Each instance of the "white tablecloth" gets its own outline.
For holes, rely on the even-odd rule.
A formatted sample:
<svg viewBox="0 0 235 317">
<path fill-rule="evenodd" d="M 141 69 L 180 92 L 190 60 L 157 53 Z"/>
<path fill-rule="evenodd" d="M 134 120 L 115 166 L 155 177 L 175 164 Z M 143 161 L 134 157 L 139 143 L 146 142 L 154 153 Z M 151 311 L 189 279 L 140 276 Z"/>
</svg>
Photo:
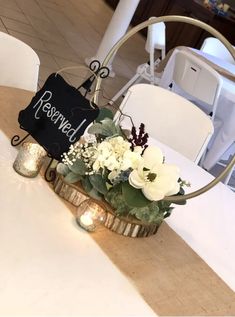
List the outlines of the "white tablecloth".
<svg viewBox="0 0 235 317">
<path fill-rule="evenodd" d="M 88 234 L 77 226 L 72 215 L 68 211 L 64 205 L 39 176 L 34 179 L 28 179 L 19 175 L 13 170 L 12 165 L 16 155 L 15 149 L 11 147 L 9 141 L 4 134 L 0 133 L 1 152 L 0 157 L 0 172 L 1 178 L 0 187 L 1 199 L 0 220 L 0 315 L 47 316 L 54 315 L 74 316 L 156 316 L 130 283 L 113 264 Z M 197 198 L 191 200 L 184 206 L 177 206 L 167 222 L 230 287 L 235 291 L 235 241 L 234 237 L 235 209 L 235 196 L 224 184 L 220 184 L 209 192 Z M 159 144 L 166 156 L 166 162 L 175 163 L 180 167 L 182 178 L 192 182 L 192 190 L 198 188 L 210 181 L 213 177 L 189 160 L 166 146 Z"/>
<path fill-rule="evenodd" d="M 195 198 L 188 200 L 185 206 L 176 205 L 170 217 L 166 221 L 178 235 L 182 237 L 187 243 L 235 292 L 235 242 L 234 235 L 235 213 L 235 196 L 233 192 L 221 182 L 209 191 Z M 181 174 L 181 178 L 191 183 L 191 187 L 185 189 L 188 193 L 198 189 L 204 186 L 214 179 L 213 176 L 191 161 L 170 148 L 151 138 L 149 144 L 157 145 L 162 149 L 166 159 L 166 163 L 175 164 L 180 168 Z"/>
<path fill-rule="evenodd" d="M 12 165 L 16 156 L 16 149 L 11 147 L 9 139 L 0 130 L 0 143 L 1 147 L 0 160 L 0 200 L 1 204 L 0 213 L 0 316 L 116 316 L 156 316 L 137 291 L 101 250 L 88 233 L 78 227 L 73 216 L 40 176 L 33 179 L 28 179 L 19 175 L 13 170 Z"/>
<path fill-rule="evenodd" d="M 235 140 L 235 82 L 226 78 L 222 76 L 223 80 L 223 85 L 219 99 L 216 116 L 219 118 L 220 124 L 213 137 L 212 138 L 210 149 L 204 160 L 203 166 L 208 170 L 212 168 L 223 154 Z M 172 81 L 173 71 L 175 60 L 175 55 L 178 50 L 177 47 L 173 52 L 166 66 L 163 74 L 158 85 L 167 89 Z M 211 55 L 205 53 L 199 50 L 193 49 L 193 51 L 202 56 L 206 58 L 210 61 L 214 63 L 227 70 L 235 75 L 235 64 L 229 63 Z M 185 95 L 179 90 L 177 90 L 178 93 Z"/>
</svg>

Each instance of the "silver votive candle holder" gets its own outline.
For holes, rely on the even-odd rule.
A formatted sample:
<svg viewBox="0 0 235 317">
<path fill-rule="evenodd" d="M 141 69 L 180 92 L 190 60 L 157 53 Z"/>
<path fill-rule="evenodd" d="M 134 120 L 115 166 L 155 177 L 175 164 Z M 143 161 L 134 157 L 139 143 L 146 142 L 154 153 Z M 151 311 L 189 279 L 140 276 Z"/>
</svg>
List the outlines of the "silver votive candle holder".
<svg viewBox="0 0 235 317">
<path fill-rule="evenodd" d="M 32 178 L 37 176 L 40 170 L 47 153 L 39 144 L 34 143 L 24 142 L 21 146 L 19 150 L 18 154 L 13 164 L 13 167 L 15 171 L 19 174 L 23 176 Z"/>
<path fill-rule="evenodd" d="M 77 209 L 76 220 L 76 221 L 79 225 L 81 227 L 87 231 L 90 232 L 97 231 L 101 225 L 105 222 L 107 215 L 105 208 L 103 207 L 92 199 L 87 199 L 80 204 Z"/>
</svg>

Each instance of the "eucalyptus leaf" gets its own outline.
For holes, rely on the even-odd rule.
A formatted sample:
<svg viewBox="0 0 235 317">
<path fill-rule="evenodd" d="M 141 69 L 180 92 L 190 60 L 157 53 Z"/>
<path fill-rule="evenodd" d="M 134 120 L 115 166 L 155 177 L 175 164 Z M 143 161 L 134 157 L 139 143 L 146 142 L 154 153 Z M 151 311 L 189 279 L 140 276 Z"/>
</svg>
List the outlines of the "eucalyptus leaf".
<svg viewBox="0 0 235 317">
<path fill-rule="evenodd" d="M 88 177 L 85 177 L 81 182 L 84 189 L 87 193 L 91 191 L 93 188 L 92 183 L 91 185 L 90 181 Z"/>
<path fill-rule="evenodd" d="M 145 197 L 140 189 L 137 189 L 131 186 L 128 182 L 124 182 L 123 184 L 122 182 L 122 192 L 124 199 L 129 207 L 142 207 L 146 206 L 151 203 L 150 202 L 149 200 L 145 198 Z"/>
<path fill-rule="evenodd" d="M 109 137 L 117 135 L 122 135 L 122 133 L 120 127 L 115 125 L 114 121 L 113 120 L 109 118 L 105 118 L 99 123 L 95 123 L 91 126 L 89 127 L 88 132 L 88 133 L 93 134 L 99 134 L 103 136 Z"/>
<path fill-rule="evenodd" d="M 102 194 L 106 194 L 108 190 L 106 184 L 106 180 L 101 176 L 103 175 L 98 174 L 94 174 L 89 176 L 89 180 L 93 187 L 94 188 L 99 192 Z"/>
<path fill-rule="evenodd" d="M 70 171 L 68 166 L 62 163 L 58 163 L 56 167 L 57 172 L 60 174 L 64 176 L 66 176 Z"/>
<path fill-rule="evenodd" d="M 81 180 L 82 176 L 74 173 L 73 172 L 69 172 L 65 177 L 65 179 L 64 177 L 65 182 L 70 183 L 75 183 Z"/>
<path fill-rule="evenodd" d="M 74 165 L 69 165 L 69 168 L 73 173 L 81 175 L 85 175 L 85 173 L 87 169 L 85 164 L 81 159 L 77 159 L 73 164 Z"/>
<path fill-rule="evenodd" d="M 113 119 L 113 114 L 111 110 L 107 108 L 101 108 L 99 112 L 99 114 L 97 118 L 96 117 L 96 122 L 100 122 L 106 118 L 107 118 Z"/>
<path fill-rule="evenodd" d="M 130 213 L 136 217 L 138 219 L 145 222 L 152 223 L 160 224 L 163 221 L 164 217 L 164 213 L 162 212 L 160 212 L 159 208 L 156 208 L 156 204 L 154 201 L 155 206 L 154 209 L 151 205 L 152 203 L 150 205 L 143 207 L 136 207 L 130 210 Z"/>
<path fill-rule="evenodd" d="M 102 200 L 103 197 L 96 189 L 92 188 L 92 190 L 88 192 L 88 195 L 93 198 L 98 200 Z"/>
<path fill-rule="evenodd" d="M 102 128 L 102 124 L 100 123 L 95 123 L 88 128 L 88 133 L 93 134 L 102 134 L 103 129 Z"/>
</svg>

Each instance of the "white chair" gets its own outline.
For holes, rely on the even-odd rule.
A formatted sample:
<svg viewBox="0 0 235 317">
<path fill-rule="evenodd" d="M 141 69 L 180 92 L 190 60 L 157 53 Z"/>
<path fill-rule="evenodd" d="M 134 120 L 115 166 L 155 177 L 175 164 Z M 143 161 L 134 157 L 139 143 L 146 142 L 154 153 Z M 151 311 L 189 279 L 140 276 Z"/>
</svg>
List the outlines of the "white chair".
<svg viewBox="0 0 235 317">
<path fill-rule="evenodd" d="M 225 46 L 217 38 L 211 37 L 207 37 L 204 41 L 200 49 L 204 52 L 217 57 L 231 63 L 235 64 L 235 62 L 233 58 Z M 235 169 L 234 167 L 227 176 L 225 180 L 224 179 L 224 184 L 228 185 L 231 189 L 235 190 L 235 187 L 229 185 L 230 180 Z M 226 165 L 221 160 L 216 163 L 221 166 L 225 167 Z M 234 146 L 235 142 L 231 148 L 233 149 L 233 153 L 230 153 L 233 155 L 235 150 Z"/>
<path fill-rule="evenodd" d="M 233 58 L 227 49 L 224 45 L 219 39 L 213 37 L 209 37 L 205 39 L 200 49 L 202 51 L 211 55 L 215 56 L 228 62 L 231 63 L 235 64 L 235 62 Z"/>
<path fill-rule="evenodd" d="M 216 163 L 221 166 L 226 167 L 228 163 L 234 155 L 235 151 L 235 140 L 234 142 L 226 151 L 222 156 L 218 162 Z M 235 191 L 235 186 L 230 185 L 230 181 L 233 175 L 234 170 L 235 171 L 234 167 L 233 167 L 225 178 L 223 182 L 226 185 L 231 189 Z"/>
<path fill-rule="evenodd" d="M 186 98 L 193 102 L 209 115 L 213 123 L 215 128 L 219 126 L 220 122 L 215 120 L 216 112 L 217 107 L 222 85 L 222 78 L 214 69 L 201 59 L 193 54 L 189 52 L 183 51 L 177 51 L 175 54 L 175 60 L 172 72 L 172 85 L 171 89 L 178 94 L 182 95 Z M 203 166 L 203 161 L 207 152 L 206 148 L 204 154 L 202 155 L 200 165 Z M 168 72 L 166 64 L 164 72 Z"/>
<path fill-rule="evenodd" d="M 196 163 L 198 163 L 214 131 L 213 125 L 211 119 L 200 109 L 188 100 L 170 91 L 154 85 L 146 84 L 138 84 L 130 87 L 120 106 L 121 111 L 131 116 L 137 129 L 141 123 L 145 123 L 146 131 L 150 137 L 154 138 L 174 149 Z M 122 123 L 124 127 L 130 126 L 130 118 L 121 115 Z M 118 111 L 115 116 L 115 120 L 119 119 L 120 114 Z"/>
<path fill-rule="evenodd" d="M 148 29 L 147 38 L 145 46 L 145 50 L 149 53 L 149 61 L 145 63 L 138 66 L 136 73 L 127 83 L 127 84 L 122 87 L 112 99 L 110 102 L 110 104 L 114 102 L 127 91 L 129 87 L 136 83 L 140 82 L 141 80 L 145 80 L 153 84 L 158 84 L 159 80 L 155 73 L 155 69 L 157 65 L 161 60 L 165 58 L 165 46 L 166 41 L 165 32 L 165 25 L 164 21 L 159 23 L 156 23 L 149 26 Z M 160 57 L 155 60 L 155 50 L 160 51 Z M 149 19 L 151 20 L 153 18 L 153 17 Z"/>
<path fill-rule="evenodd" d="M 8 86 L 33 91 L 37 91 L 38 76 L 39 70 L 40 61 L 35 51 L 29 46 L 23 42 L 10 35 L 0 31 L 0 85 Z"/>
<path fill-rule="evenodd" d="M 211 115 L 212 122 L 214 120 L 216 113 L 216 109 L 218 104 L 218 100 L 223 82 L 220 75 L 210 66 L 205 62 L 198 57 L 188 52 L 182 51 L 178 51 L 175 56 L 175 61 L 174 65 L 173 74 L 172 90 L 179 93 L 184 95 L 188 99 L 194 102 L 201 107 Z"/>
</svg>

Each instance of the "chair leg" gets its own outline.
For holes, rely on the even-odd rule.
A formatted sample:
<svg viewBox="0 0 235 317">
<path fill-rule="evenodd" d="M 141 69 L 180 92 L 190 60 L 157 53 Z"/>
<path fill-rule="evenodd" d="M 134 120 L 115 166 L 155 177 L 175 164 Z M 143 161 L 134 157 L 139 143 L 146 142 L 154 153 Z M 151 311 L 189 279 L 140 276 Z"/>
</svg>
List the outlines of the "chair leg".
<svg viewBox="0 0 235 317">
<path fill-rule="evenodd" d="M 203 164 L 205 159 L 205 157 L 207 153 L 207 149 L 206 148 L 200 159 L 198 165 L 203 168 Z"/>
<path fill-rule="evenodd" d="M 127 82 L 127 84 L 123 86 L 119 92 L 113 97 L 112 98 L 109 102 L 109 104 L 113 104 L 117 99 L 125 93 L 125 91 L 127 91 L 130 86 L 136 82 L 140 77 L 141 80 L 141 75 L 137 73 Z"/>
<path fill-rule="evenodd" d="M 227 185 L 228 185 L 228 183 L 231 177 L 234 170 L 234 168 L 232 168 L 226 177 L 224 181 L 224 184 Z"/>
</svg>

